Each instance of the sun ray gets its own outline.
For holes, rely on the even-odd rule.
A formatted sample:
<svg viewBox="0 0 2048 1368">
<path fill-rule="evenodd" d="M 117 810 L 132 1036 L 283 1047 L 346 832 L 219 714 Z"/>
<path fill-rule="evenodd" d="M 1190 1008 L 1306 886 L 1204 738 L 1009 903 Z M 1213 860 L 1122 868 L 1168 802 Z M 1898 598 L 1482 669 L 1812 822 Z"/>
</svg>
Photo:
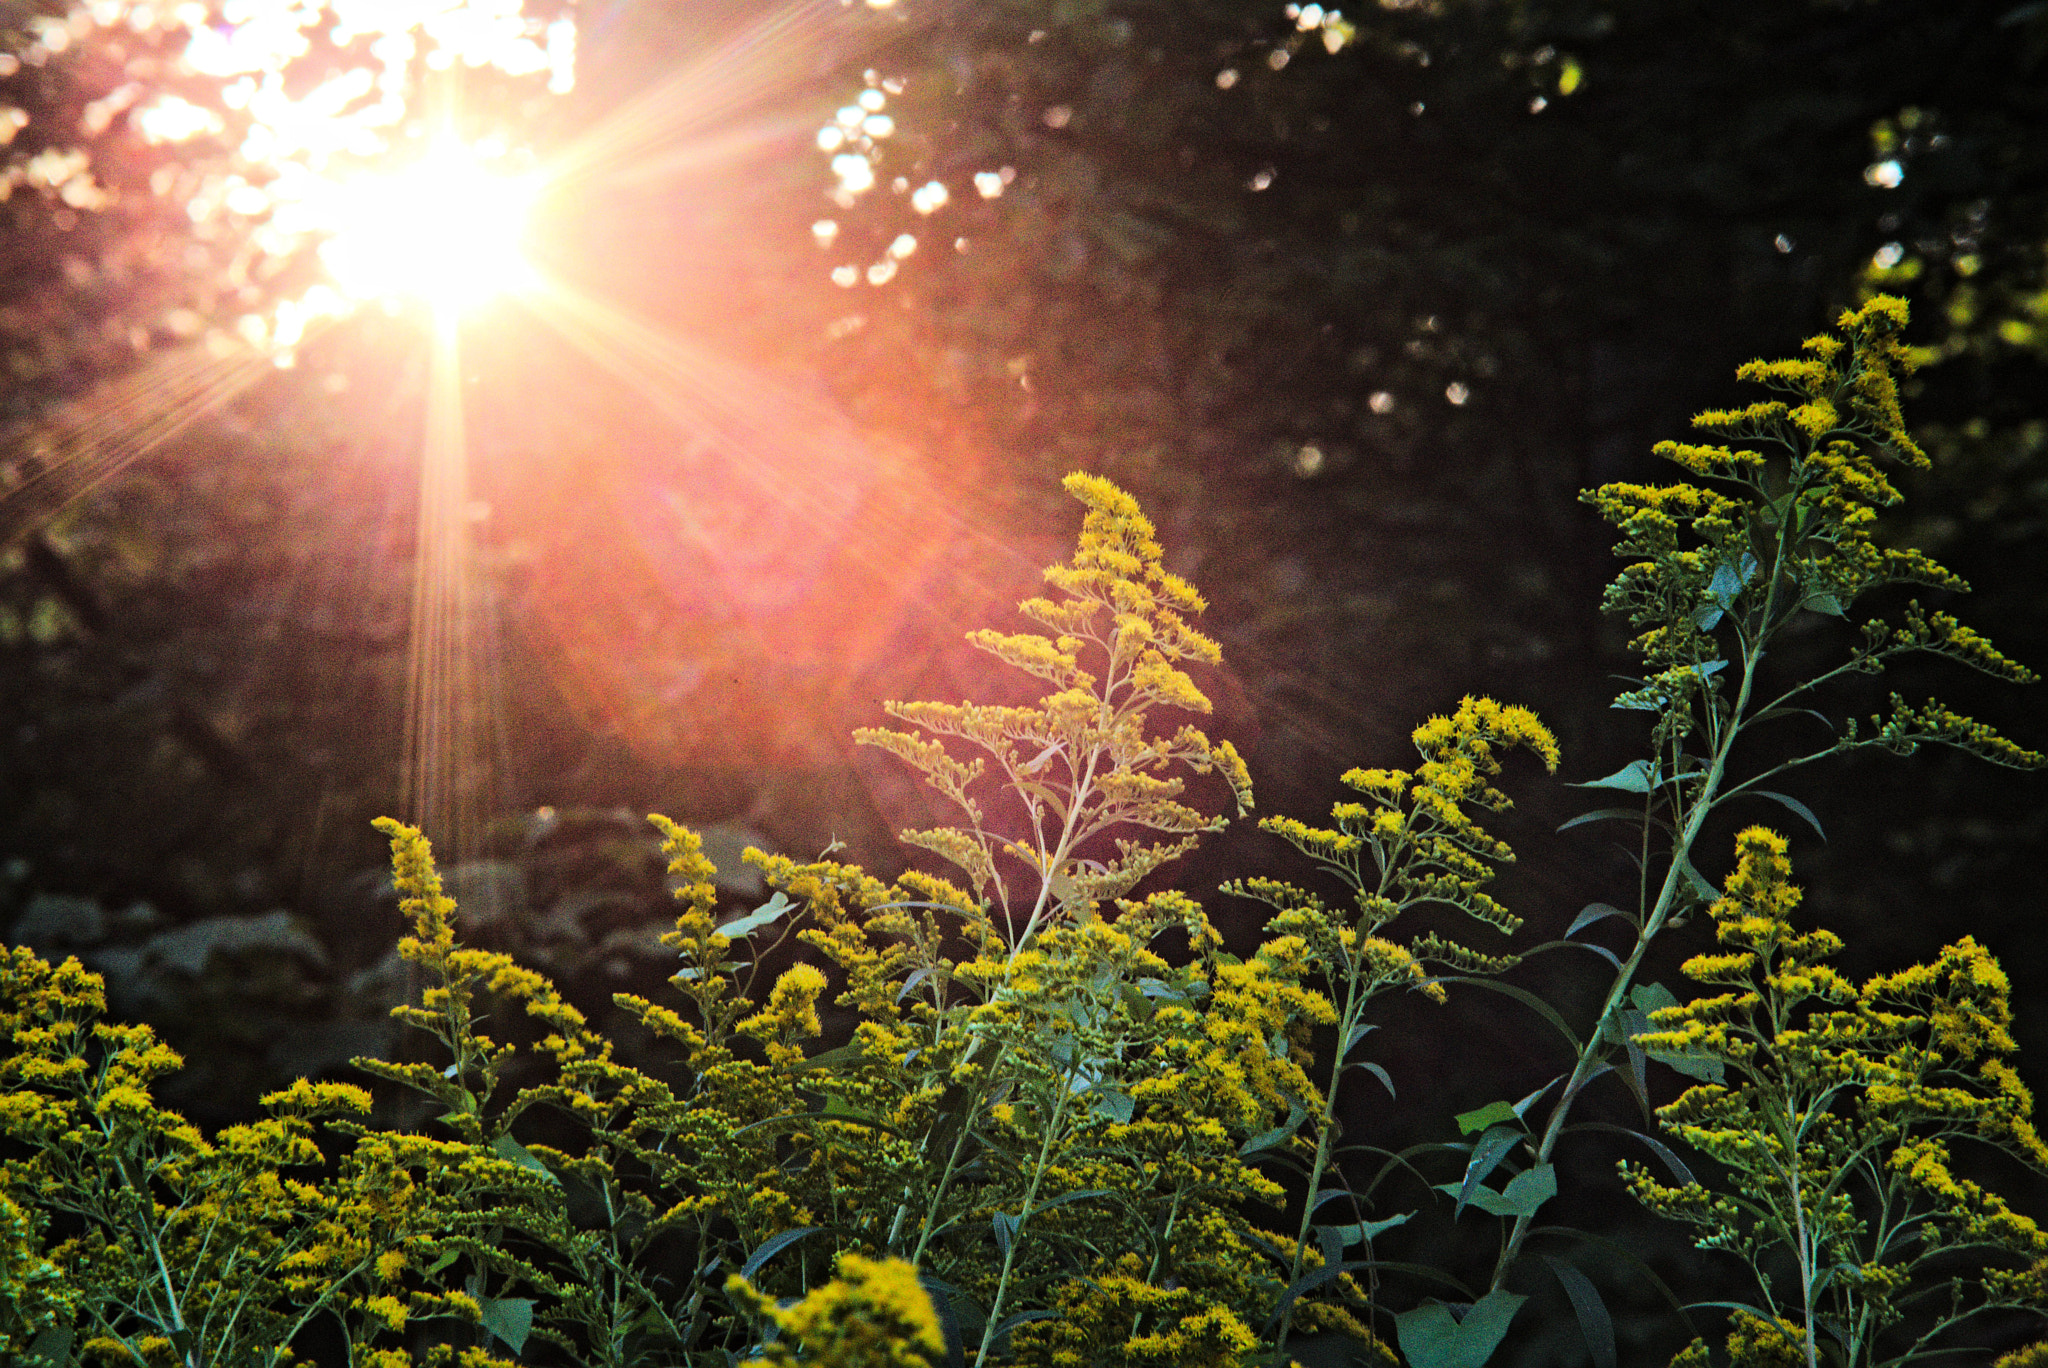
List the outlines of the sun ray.
<svg viewBox="0 0 2048 1368">
<path fill-rule="evenodd" d="M 9 541 L 29 531 L 136 460 L 157 449 L 197 421 L 221 409 L 275 369 L 274 358 L 242 340 L 222 335 L 154 354 L 129 373 L 105 383 L 51 417 L 22 427 L 5 443 L 6 457 L 0 476 L 0 541 Z"/>
<path fill-rule="evenodd" d="M 558 181 L 619 177 L 644 180 L 652 166 L 696 167 L 716 153 L 738 154 L 783 131 L 778 120 L 744 137 L 705 136 L 744 112 L 800 84 L 809 74 L 817 53 L 847 40 L 846 8 L 834 0 L 797 0 L 742 29 L 676 73 L 614 109 L 550 158 L 551 175 Z M 811 124 L 792 121 L 788 133 L 809 133 Z"/>
<path fill-rule="evenodd" d="M 494 777 L 487 727 L 491 714 L 489 664 L 481 652 L 480 609 L 471 544 L 470 454 L 463 408 L 460 338 L 455 319 L 437 319 L 432 340 L 419 466 L 419 493 L 403 761 L 404 798 L 414 820 L 454 861 L 474 855 L 478 812 Z"/>
</svg>

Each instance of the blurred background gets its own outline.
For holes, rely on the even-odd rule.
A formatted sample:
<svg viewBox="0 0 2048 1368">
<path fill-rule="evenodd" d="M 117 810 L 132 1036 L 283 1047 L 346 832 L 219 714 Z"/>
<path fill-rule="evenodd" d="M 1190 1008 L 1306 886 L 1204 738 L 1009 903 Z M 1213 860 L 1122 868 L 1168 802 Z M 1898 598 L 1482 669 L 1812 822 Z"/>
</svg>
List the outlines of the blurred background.
<svg viewBox="0 0 2048 1368">
<path fill-rule="evenodd" d="M 737 906 L 763 892 L 736 856 L 745 844 L 900 869 L 894 830 L 933 818 L 904 769 L 847 739 L 891 698 L 1027 697 L 960 634 L 1004 626 L 1079 525 L 1057 477 L 1097 470 L 1139 495 L 1226 652 L 1207 726 L 1248 755 L 1262 810 L 1317 818 L 1349 766 L 1405 764 L 1411 727 L 1470 691 L 1535 706 L 1565 743 L 1564 780 L 1601 776 L 1639 752 L 1641 716 L 1608 710 L 1628 633 L 1596 611 L 1613 537 L 1574 497 L 1588 483 L 1662 477 L 1648 451 L 1702 407 L 1738 403 L 1737 363 L 1786 354 L 1874 289 L 1906 295 L 1928 363 L 1908 389 L 1907 420 L 1936 462 L 1884 525 L 1977 586 L 1951 608 L 2024 663 L 2048 667 L 2048 4 L 2001 0 L 1379 0 L 1354 12 L 1241 0 L 825 0 L 773 9 L 723 0 L 331 0 L 4 0 L 0 36 L 0 933 L 105 973 L 116 1011 L 155 1023 L 188 1058 L 175 1101 L 209 1123 L 246 1113 L 259 1090 L 389 1048 L 398 921 L 372 816 L 424 822 L 476 938 L 551 971 L 598 1015 L 617 991 L 660 992 L 668 901 L 646 811 L 704 827 Z M 2041 932 L 2048 784 L 1945 753 L 1811 768 L 1792 786 L 1828 831 L 1789 830 L 1810 916 L 1845 935 L 1850 973 L 1897 967 L 1966 932 L 1992 945 L 2018 981 L 2025 1076 L 2048 1079 L 2048 961 Z M 1384 1052 L 1401 1104 L 1354 1117 L 1389 1136 L 1447 1137 L 1451 1112 L 1531 1089 L 1555 1071 L 1509 1003 L 1395 1008 Z M 1632 879 L 1602 826 L 1549 832 L 1591 802 L 1524 764 L 1502 830 L 1523 854 L 1501 894 L 1544 940 Z M 1843 708 L 1932 693 L 2042 748 L 2041 695 L 1940 669 L 1887 676 Z M 1228 875 L 1305 873 L 1244 822 L 1171 872 L 1246 949 L 1260 917 L 1213 892 Z M 1846 628 L 1817 620 L 1783 668 L 1845 649 Z M 1575 1363 L 1569 1320 L 1520 1361 Z M 1603 1153 L 1582 1181 L 1615 1188 Z"/>
</svg>

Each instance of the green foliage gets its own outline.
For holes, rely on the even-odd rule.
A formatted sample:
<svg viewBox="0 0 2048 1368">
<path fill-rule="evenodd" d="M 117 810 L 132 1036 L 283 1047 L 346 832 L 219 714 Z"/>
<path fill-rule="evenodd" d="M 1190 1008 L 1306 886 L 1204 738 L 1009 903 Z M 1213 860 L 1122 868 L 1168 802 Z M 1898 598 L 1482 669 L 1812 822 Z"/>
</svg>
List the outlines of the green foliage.
<svg viewBox="0 0 2048 1368">
<path fill-rule="evenodd" d="M 1525 1245 L 1570 1236 L 1560 1142 L 1612 1122 L 1572 1123 L 1592 1084 L 1612 1073 L 1649 1113 L 1649 1059 L 1698 1081 L 1641 1136 L 1680 1182 L 1625 1168 L 1635 1195 L 1748 1262 L 1759 1291 L 1731 1310 L 1726 1353 L 1737 1364 L 1893 1364 L 1966 1339 L 1983 1313 L 2047 1311 L 2048 1238 L 1950 1160 L 1951 1142 L 1978 1141 L 2048 1169 L 2016 1072 L 2004 974 L 1970 938 L 1927 965 L 1853 986 L 1828 966 L 1837 938 L 1794 931 L 1786 842 L 1751 827 L 1720 890 L 1695 867 L 1713 815 L 1752 795 L 1819 819 L 1763 781 L 1832 754 L 1940 743 L 2023 768 L 2043 759 L 1938 703 L 1896 705 L 1869 730 L 1806 706 L 1824 685 L 1917 653 L 1951 657 L 2005 680 L 2032 678 L 1953 617 L 1917 606 L 1866 624 L 1840 664 L 1800 679 L 1766 681 L 1784 637 L 1895 581 L 1959 589 L 1940 565 L 1875 540 L 1873 510 L 1897 499 L 1878 460 L 1920 460 L 1897 411 L 1902 306 L 1877 298 L 1795 360 L 1743 368 L 1794 398 L 1701 416 L 1730 445 L 1664 447 L 1687 481 L 1592 490 L 1630 561 L 1608 593 L 1647 662 L 1616 706 L 1652 714 L 1647 755 L 1589 785 L 1630 799 L 1574 821 L 1630 823 L 1641 873 L 1633 900 L 1589 905 L 1560 940 L 1510 955 L 1395 922 L 1454 913 L 1511 936 L 1522 922 L 1486 889 L 1513 850 L 1479 821 L 1512 806 L 1496 782 L 1517 747 L 1556 769 L 1558 742 L 1529 709 L 1474 697 L 1414 730 L 1414 769 L 1354 769 L 1326 828 L 1283 817 L 1264 821 L 1349 899 L 1255 875 L 1225 886 L 1273 910 L 1253 952 L 1234 955 L 1195 898 L 1134 885 L 1218 825 L 1184 777 L 1220 773 L 1246 811 L 1250 782 L 1235 749 L 1153 715 L 1209 707 L 1182 665 L 1219 659 L 1135 500 L 1099 477 L 1069 477 L 1086 511 L 1077 552 L 1021 610 L 1039 631 L 974 634 L 976 646 L 1052 687 L 1035 705 L 889 703 L 908 730 L 861 734 L 914 767 L 963 820 L 904 838 L 965 872 L 968 888 L 919 870 L 886 883 L 851 865 L 746 852 L 772 896 L 725 917 L 700 837 L 658 816 L 676 896 L 674 1001 L 614 1000 L 677 1058 L 672 1074 L 631 1067 L 546 978 L 503 954 L 465 946 L 424 835 L 383 821 L 423 996 L 394 1014 L 432 1044 L 432 1058 L 357 1063 L 413 1103 L 432 1133 L 370 1127 L 361 1089 L 303 1082 L 266 1100 L 267 1119 L 206 1137 L 154 1101 L 151 1086 L 180 1062 L 144 1028 L 107 1024 L 97 979 L 14 950 L 0 967 L 0 1116 L 10 1148 L 0 1170 L 0 1351 L 53 1363 L 273 1363 L 334 1333 L 361 1364 L 1018 1365 L 1241 1368 L 1286 1362 L 1311 1334 L 1337 1338 L 1351 1362 L 1478 1368 L 1507 1352 L 1530 1293 Z M 1391 1094 L 1393 1077 L 1362 1049 L 1385 1013 L 1473 987 L 1528 1005 L 1569 1045 L 1570 1059 L 1542 1089 L 1443 1120 L 1444 1140 L 1393 1153 L 1342 1131 L 1339 1102 L 1364 1073 Z M 1507 976 L 1530 955 L 1574 944 L 1610 967 L 1590 1024 Z M 1636 977 L 1653 939 L 1710 919 L 1722 944 L 1685 971 L 1720 994 L 1688 1003 Z M 1619 1362 L 1615 1326 L 1592 1279 L 1547 1252 L 1596 1365 Z M 1735 742 L 1792 717 L 1821 718 L 1832 742 L 1745 775 Z M 1440 1260 L 1437 1219 L 1497 1225 L 1490 1278 Z M 1576 937 L 1614 921 L 1634 933 L 1625 953 Z M 1712 1363 L 1703 1337 L 1673 1362 Z M 1671 1146 L 1705 1156 L 1697 1178 Z"/>
</svg>

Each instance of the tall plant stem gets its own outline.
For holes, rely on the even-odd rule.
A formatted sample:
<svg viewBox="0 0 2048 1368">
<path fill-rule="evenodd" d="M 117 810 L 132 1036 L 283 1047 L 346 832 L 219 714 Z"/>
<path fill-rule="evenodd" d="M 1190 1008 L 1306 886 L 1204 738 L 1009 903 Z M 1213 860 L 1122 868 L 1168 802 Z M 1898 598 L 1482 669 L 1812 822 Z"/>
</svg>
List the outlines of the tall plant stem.
<svg viewBox="0 0 2048 1368">
<path fill-rule="evenodd" d="M 1055 1103 L 1042 1140 L 1017 1224 L 1006 1247 L 997 1288 L 990 1305 L 983 1337 L 975 1358 L 976 1368 L 985 1368 L 1000 1324 L 1000 1317 L 1017 1252 L 1021 1246 L 1026 1225 L 1033 1214 L 1036 1197 L 1048 1167 L 1053 1146 L 1058 1136 L 1071 1089 L 1066 1078 L 1060 1078 L 1061 1095 Z"/>
<path fill-rule="evenodd" d="M 1288 1275 L 1288 1287 L 1292 1287 L 1300 1277 L 1321 1181 L 1329 1166 L 1334 1136 L 1336 1098 L 1343 1071 L 1347 1042 L 1365 1004 L 1354 963 L 1347 978 L 1345 1004 L 1338 1021 L 1338 1049 L 1332 1065 L 1328 1086 L 1324 1090 L 1323 1106 L 1317 1133 L 1317 1145 Z M 1295 1302 L 1290 1299 L 1282 1313 L 1275 1340 L 1284 1358 L 1284 1349 L 1291 1326 Z"/>
<path fill-rule="evenodd" d="M 1760 632 L 1757 640 L 1745 646 L 1741 681 L 1736 698 L 1714 748 L 1713 757 L 1673 845 L 1670 862 L 1655 901 L 1638 932 L 1636 944 L 1615 977 L 1594 1026 L 1581 1048 L 1536 1149 L 1535 1164 L 1548 1164 L 1578 1094 L 1591 1077 L 1606 1050 L 1602 1030 L 1624 1002 L 1649 947 L 1669 919 L 1684 877 L 1690 854 L 1714 808 L 1733 744 L 1740 734 L 1762 654 Z M 1496 1262 L 1490 1290 L 1501 1289 L 1534 1220 L 1532 1214 L 1518 1215 Z"/>
</svg>

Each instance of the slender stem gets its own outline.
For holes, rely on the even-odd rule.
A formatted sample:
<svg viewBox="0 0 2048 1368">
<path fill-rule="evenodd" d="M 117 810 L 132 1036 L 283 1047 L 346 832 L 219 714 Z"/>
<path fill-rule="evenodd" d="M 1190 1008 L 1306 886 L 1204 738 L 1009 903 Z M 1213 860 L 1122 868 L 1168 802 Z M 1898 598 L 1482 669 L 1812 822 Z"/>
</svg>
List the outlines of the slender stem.
<svg viewBox="0 0 2048 1368">
<path fill-rule="evenodd" d="M 1000 1315 L 1017 1253 L 1022 1244 L 1025 1226 L 1034 1212 L 1034 1203 L 1049 1164 L 1053 1144 L 1059 1133 L 1070 1091 L 1067 1078 L 1063 1076 L 1059 1079 L 1060 1095 L 1056 1100 L 1042 1140 L 1020 1214 L 1005 1251 L 997 1288 L 990 1305 L 983 1337 L 975 1358 L 976 1368 L 985 1368 L 1000 1322 Z"/>
<path fill-rule="evenodd" d="M 1761 641 L 1744 651 L 1741 683 L 1728 722 L 1675 840 L 1669 865 L 1653 905 L 1639 930 L 1635 946 L 1614 979 L 1595 1024 L 1579 1054 L 1535 1152 L 1535 1165 L 1548 1164 L 1577 1095 L 1606 1051 L 1601 1029 L 1622 1005 L 1649 946 L 1668 920 L 1683 882 L 1683 870 L 1716 802 L 1716 796 L 1753 691 L 1757 666 L 1762 656 Z M 1529 1231 L 1534 1215 L 1518 1215 L 1498 1258 L 1490 1289 L 1501 1289 Z"/>
<path fill-rule="evenodd" d="M 971 1132 L 971 1124 L 980 1107 L 971 1101 L 937 1184 L 933 1187 L 917 1242 L 910 1258 L 911 1263 L 922 1266 L 923 1255 L 936 1232 L 938 1210 L 959 1169 L 959 1160 Z M 1000 1067 L 1008 1050 L 1008 1043 L 998 1044 L 997 1054 L 990 1064 L 989 1074 L 993 1075 Z"/>
<path fill-rule="evenodd" d="M 1787 1098 L 1788 1118 L 1794 1130 L 1787 1140 L 1787 1179 L 1795 1226 L 1795 1246 L 1801 1284 L 1802 1313 L 1807 1368 L 1817 1368 L 1817 1347 L 1814 1324 L 1814 1264 L 1818 1251 L 1812 1247 L 1804 1215 L 1804 1203 L 1802 1198 L 1798 1127 L 1798 1118 Z"/>
<path fill-rule="evenodd" d="M 1289 1288 L 1300 1278 L 1317 1197 L 1331 1154 L 1337 1093 L 1342 1077 L 1346 1043 L 1364 1005 L 1357 974 L 1357 965 L 1355 961 L 1347 965 L 1346 1003 L 1340 1015 L 1338 1045 L 1324 1099 L 1317 1135 L 1317 1147 L 1288 1276 Z M 1291 1299 L 1283 1311 L 1275 1341 L 1283 1350 L 1290 1330 L 1295 1304 Z"/>
</svg>

